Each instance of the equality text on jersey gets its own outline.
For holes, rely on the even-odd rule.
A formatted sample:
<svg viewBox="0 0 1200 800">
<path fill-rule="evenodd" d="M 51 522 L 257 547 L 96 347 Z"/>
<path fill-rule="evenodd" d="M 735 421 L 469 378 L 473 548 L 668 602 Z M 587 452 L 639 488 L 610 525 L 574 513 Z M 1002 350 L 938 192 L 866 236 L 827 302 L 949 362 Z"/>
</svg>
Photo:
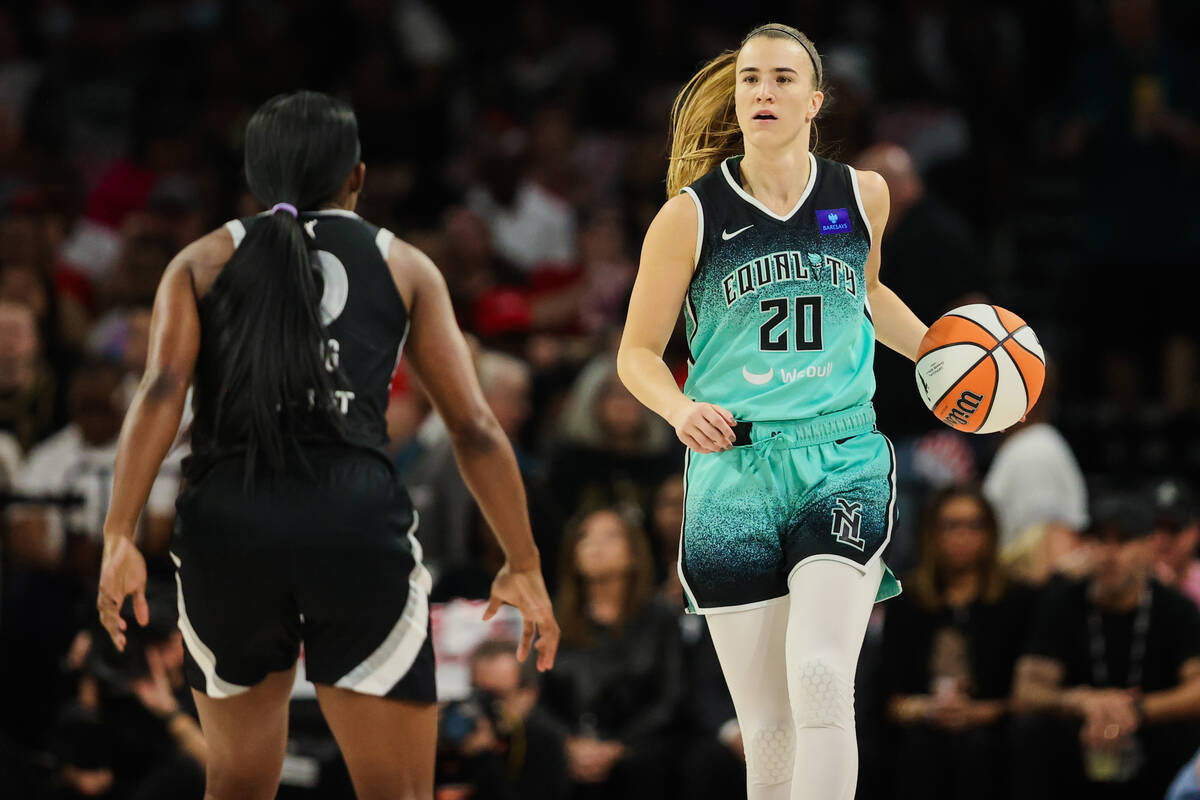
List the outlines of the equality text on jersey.
<svg viewBox="0 0 1200 800">
<path fill-rule="evenodd" d="M 852 296 L 858 297 L 858 278 L 854 268 L 836 257 L 818 253 L 798 251 L 780 251 L 756 258 L 741 265 L 729 272 L 722 281 L 727 308 L 746 295 L 755 293 L 761 288 L 785 281 L 789 282 L 821 280 L 823 269 L 832 286 L 842 288 Z"/>
</svg>

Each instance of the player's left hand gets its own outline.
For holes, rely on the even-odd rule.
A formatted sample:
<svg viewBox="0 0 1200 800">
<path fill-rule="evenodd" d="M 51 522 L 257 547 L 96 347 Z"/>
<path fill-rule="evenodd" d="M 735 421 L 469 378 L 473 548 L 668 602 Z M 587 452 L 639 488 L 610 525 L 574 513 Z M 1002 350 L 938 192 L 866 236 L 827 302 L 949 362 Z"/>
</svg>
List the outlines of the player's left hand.
<svg viewBox="0 0 1200 800">
<path fill-rule="evenodd" d="M 493 582 L 489 603 L 483 617 L 484 621 L 491 619 L 505 603 L 516 607 L 522 615 L 524 627 L 517 653 L 517 660 L 523 662 L 532 647 L 538 651 L 537 668 L 541 671 L 549 670 L 553 666 L 560 635 L 560 629 L 553 615 L 552 607 L 540 569 L 514 570 L 506 563 L 497 574 Z M 538 640 L 534 644 L 535 633 Z"/>
<path fill-rule="evenodd" d="M 138 624 L 144 627 L 149 624 L 149 610 L 145 595 L 147 576 L 144 558 L 130 537 L 114 535 L 105 537 L 97 602 L 100 620 L 118 650 L 124 652 L 126 640 L 124 633 L 128 625 L 121 615 L 121 609 L 127 596 L 133 594 L 133 611 Z"/>
</svg>

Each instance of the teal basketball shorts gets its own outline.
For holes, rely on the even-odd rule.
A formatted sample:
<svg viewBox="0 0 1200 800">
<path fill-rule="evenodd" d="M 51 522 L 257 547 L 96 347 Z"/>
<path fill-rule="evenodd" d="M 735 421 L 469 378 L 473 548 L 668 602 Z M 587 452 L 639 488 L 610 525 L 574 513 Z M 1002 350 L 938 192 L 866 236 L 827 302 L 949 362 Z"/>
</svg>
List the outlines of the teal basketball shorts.
<svg viewBox="0 0 1200 800">
<path fill-rule="evenodd" d="M 685 460 L 684 519 L 678 566 L 689 612 L 698 614 L 729 612 L 758 607 L 786 598 L 791 574 L 805 563 L 823 559 L 843 562 L 863 573 L 872 558 L 880 557 L 896 521 L 896 459 L 890 441 L 875 429 L 874 409 L 868 404 L 804 420 L 754 422 L 741 444 L 721 453 L 701 454 L 688 451 Z M 878 602 L 900 594 L 901 586 L 887 565 L 876 598 Z"/>
</svg>

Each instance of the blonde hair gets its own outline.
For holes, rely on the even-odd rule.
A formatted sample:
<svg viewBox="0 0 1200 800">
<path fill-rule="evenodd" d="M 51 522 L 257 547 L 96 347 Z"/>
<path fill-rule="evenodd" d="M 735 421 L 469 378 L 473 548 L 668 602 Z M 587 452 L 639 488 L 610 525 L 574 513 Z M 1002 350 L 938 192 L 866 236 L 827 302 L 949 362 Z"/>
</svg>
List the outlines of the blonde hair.
<svg viewBox="0 0 1200 800">
<path fill-rule="evenodd" d="M 707 63 L 692 77 L 675 98 L 671 113 L 671 145 L 667 179 L 668 200 L 728 157 L 741 153 L 741 133 L 736 116 L 734 101 L 735 66 L 741 47 L 757 36 L 796 41 L 807 51 L 813 63 L 813 90 L 824 91 L 822 60 L 811 40 L 803 33 L 793 27 L 777 23 L 771 23 L 754 28 L 743 40 L 738 50 L 725 51 Z M 813 147 L 816 147 L 816 125 L 813 121 Z"/>
</svg>

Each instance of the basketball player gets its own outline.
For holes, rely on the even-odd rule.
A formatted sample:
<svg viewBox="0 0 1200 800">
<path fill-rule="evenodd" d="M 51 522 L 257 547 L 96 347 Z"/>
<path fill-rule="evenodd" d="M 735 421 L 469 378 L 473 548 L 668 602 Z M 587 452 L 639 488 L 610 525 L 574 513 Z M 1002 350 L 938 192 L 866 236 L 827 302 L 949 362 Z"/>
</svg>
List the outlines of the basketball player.
<svg viewBox="0 0 1200 800">
<path fill-rule="evenodd" d="M 306 670 L 361 798 L 432 798 L 436 733 L 435 689 L 427 598 L 430 576 L 422 565 L 416 515 L 381 448 L 386 442 L 385 410 L 390 377 L 407 335 L 409 360 L 451 432 L 459 465 L 508 559 L 495 579 L 485 618 L 510 602 L 526 620 L 519 657 L 526 658 L 537 630 L 538 667 L 552 667 L 558 636 L 529 527 L 523 488 L 511 448 L 481 394 L 442 276 L 426 255 L 353 213 L 364 181 L 356 119 L 349 105 L 315 92 L 275 96 L 255 112 L 246 129 L 245 169 L 250 189 L 271 211 L 232 222 L 189 245 L 166 267 L 154 306 L 149 363 L 120 435 L 98 598 L 99 616 L 119 649 L 126 645 L 121 604 L 132 593 L 136 620 L 146 624 L 145 564 L 132 539 L 136 520 L 179 424 L 189 384 L 194 384 L 192 443 L 171 551 L 177 570 L 179 623 L 187 650 L 186 670 L 207 742 L 207 797 L 274 798 L 284 758 L 289 697 L 301 641 Z"/>
<path fill-rule="evenodd" d="M 879 278 L 879 244 L 888 214 L 888 188 L 880 177 L 811 154 L 812 126 L 824 100 L 821 58 L 808 38 L 792 27 L 774 24 L 753 29 L 737 51 L 727 52 L 703 67 L 680 92 L 672 113 L 673 138 L 666 203 L 648 229 L 619 354 L 620 377 L 641 401 L 670 422 L 687 447 L 684 521 L 678 568 L 690 611 L 706 615 L 741 726 L 750 799 L 851 798 L 856 784 L 857 752 L 852 708 L 855 666 L 873 603 L 898 594 L 901 587 L 881 559 L 895 516 L 895 457 L 889 441 L 874 428 L 872 363 L 875 338 L 913 360 L 927 328 Z M 682 393 L 661 358 L 683 305 L 691 369 Z"/>
</svg>

